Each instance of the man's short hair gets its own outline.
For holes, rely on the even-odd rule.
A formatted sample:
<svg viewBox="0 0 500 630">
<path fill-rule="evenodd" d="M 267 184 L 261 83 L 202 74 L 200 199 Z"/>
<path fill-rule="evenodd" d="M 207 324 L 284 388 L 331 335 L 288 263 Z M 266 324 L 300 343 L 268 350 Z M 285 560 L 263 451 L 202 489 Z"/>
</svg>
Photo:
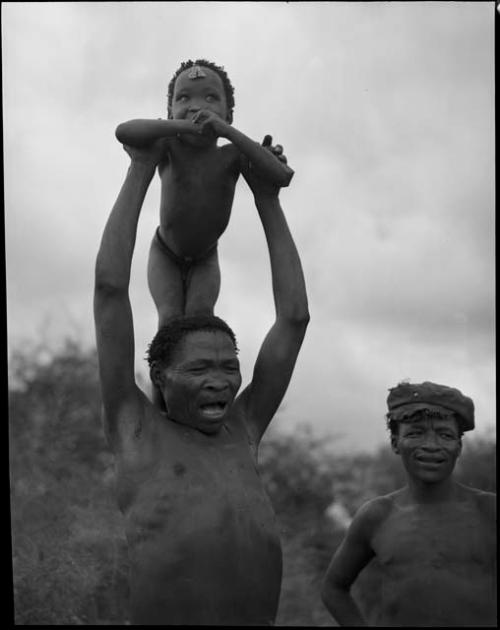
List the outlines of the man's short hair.
<svg viewBox="0 0 500 630">
<path fill-rule="evenodd" d="M 235 103 L 234 98 L 234 89 L 228 76 L 223 67 L 224 66 L 219 66 L 212 62 L 204 59 L 198 59 L 194 61 L 190 60 L 184 61 L 176 71 L 173 76 L 168 86 L 168 107 L 169 119 L 171 110 L 175 85 L 178 76 L 185 70 L 196 65 L 209 68 L 217 74 L 221 78 L 224 89 L 228 111 L 228 119 L 229 123 L 232 123 L 233 117 L 233 111 Z"/>
<path fill-rule="evenodd" d="M 193 315 L 195 316 L 182 317 L 171 319 L 167 324 L 160 328 L 148 347 L 146 359 L 151 369 L 153 363 L 158 363 L 164 367 L 168 366 L 172 359 L 174 350 L 182 339 L 191 332 L 202 331 L 220 331 L 226 333 L 230 338 L 234 346 L 236 353 L 238 353 L 238 348 L 236 338 L 234 333 L 227 323 L 219 317 L 212 315 Z"/>
<path fill-rule="evenodd" d="M 387 425 L 392 434 L 398 434 L 398 422 L 411 422 L 426 416 L 445 418 L 455 417 L 461 436 L 463 432 L 474 429 L 474 405 L 472 399 L 463 395 L 460 390 L 428 381 L 417 384 L 411 384 L 407 382 L 402 382 L 390 390 L 387 398 L 388 412 L 386 416 Z"/>
</svg>

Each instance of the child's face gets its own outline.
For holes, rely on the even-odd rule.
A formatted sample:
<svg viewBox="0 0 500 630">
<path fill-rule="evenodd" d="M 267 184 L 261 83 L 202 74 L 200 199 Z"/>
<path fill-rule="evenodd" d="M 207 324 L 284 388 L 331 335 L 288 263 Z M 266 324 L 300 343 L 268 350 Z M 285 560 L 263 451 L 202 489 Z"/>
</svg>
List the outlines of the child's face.
<svg viewBox="0 0 500 630">
<path fill-rule="evenodd" d="M 451 417 L 447 418 L 429 417 L 424 417 L 408 422 L 400 422 L 398 435 L 391 437 L 391 444 L 394 451 L 401 456 L 404 466 L 409 476 L 414 479 L 429 483 L 437 483 L 450 476 L 461 451 L 461 441 L 458 424 L 455 418 Z"/>
<path fill-rule="evenodd" d="M 196 70 L 189 68 L 183 72 L 177 77 L 174 88 L 171 110 L 168 115 L 174 119 L 192 119 L 196 113 L 202 109 L 208 110 L 220 116 L 223 120 L 228 122 L 228 108 L 223 83 L 218 74 L 209 68 L 203 66 L 199 67 L 195 66 Z"/>
</svg>

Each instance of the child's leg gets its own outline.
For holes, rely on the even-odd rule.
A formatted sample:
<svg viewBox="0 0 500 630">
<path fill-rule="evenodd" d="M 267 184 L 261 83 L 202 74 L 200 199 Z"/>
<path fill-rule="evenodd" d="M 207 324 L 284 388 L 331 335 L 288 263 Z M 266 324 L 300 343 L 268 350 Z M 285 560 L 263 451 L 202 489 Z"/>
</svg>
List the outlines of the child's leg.
<svg viewBox="0 0 500 630">
<path fill-rule="evenodd" d="M 177 263 L 171 258 L 158 238 L 156 233 L 152 241 L 149 254 L 148 265 L 148 283 L 151 294 L 157 308 L 158 316 L 159 328 L 163 326 L 171 317 L 179 317 L 183 315 L 185 298 L 181 271 Z"/>
<path fill-rule="evenodd" d="M 152 241 L 149 254 L 147 275 L 149 288 L 157 309 L 158 317 L 158 328 L 162 327 L 170 318 L 182 316 L 184 305 L 184 290 L 181 270 L 176 263 L 167 253 L 155 233 Z M 166 408 L 163 397 L 159 389 L 153 384 L 152 389 L 152 402 L 164 412 Z"/>
<path fill-rule="evenodd" d="M 213 315 L 215 303 L 219 294 L 220 286 L 220 270 L 219 266 L 217 248 L 214 248 L 212 252 L 204 259 L 193 264 L 190 270 L 187 282 L 185 301 L 185 315 L 206 314 Z"/>
</svg>

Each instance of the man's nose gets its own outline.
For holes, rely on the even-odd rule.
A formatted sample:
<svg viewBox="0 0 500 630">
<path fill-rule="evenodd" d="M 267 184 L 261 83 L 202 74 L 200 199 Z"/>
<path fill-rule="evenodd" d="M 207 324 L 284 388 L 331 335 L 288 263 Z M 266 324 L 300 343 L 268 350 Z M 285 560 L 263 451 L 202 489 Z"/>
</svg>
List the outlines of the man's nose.
<svg viewBox="0 0 500 630">
<path fill-rule="evenodd" d="M 225 389 L 228 385 L 227 381 L 222 375 L 216 374 L 211 374 L 207 379 L 205 383 L 205 387 L 214 391 L 221 391 Z"/>
<path fill-rule="evenodd" d="M 431 450 L 435 450 L 440 448 L 438 437 L 434 432 L 430 432 L 425 434 L 423 438 L 422 447 Z"/>
</svg>

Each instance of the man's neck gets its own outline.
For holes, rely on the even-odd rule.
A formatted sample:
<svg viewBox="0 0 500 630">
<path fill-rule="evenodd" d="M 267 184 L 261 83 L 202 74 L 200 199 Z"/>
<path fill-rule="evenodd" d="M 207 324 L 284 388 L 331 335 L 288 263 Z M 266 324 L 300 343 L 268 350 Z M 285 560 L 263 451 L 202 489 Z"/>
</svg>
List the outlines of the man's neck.
<svg viewBox="0 0 500 630">
<path fill-rule="evenodd" d="M 416 480 L 408 479 L 408 495 L 412 503 L 425 504 L 434 504 L 447 502 L 456 498 L 458 489 L 456 484 L 451 476 L 439 483 L 427 483 Z"/>
</svg>

